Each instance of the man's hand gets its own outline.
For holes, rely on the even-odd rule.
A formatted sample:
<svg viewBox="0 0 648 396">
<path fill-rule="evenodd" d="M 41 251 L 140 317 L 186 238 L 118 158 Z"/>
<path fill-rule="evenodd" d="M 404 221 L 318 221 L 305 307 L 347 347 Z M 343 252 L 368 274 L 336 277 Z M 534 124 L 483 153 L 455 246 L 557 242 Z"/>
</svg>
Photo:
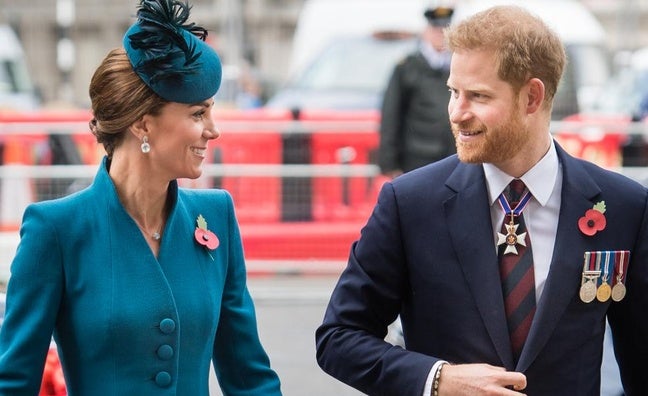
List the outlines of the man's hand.
<svg viewBox="0 0 648 396">
<path fill-rule="evenodd" d="M 523 395 L 520 391 L 526 388 L 527 384 L 525 375 L 517 372 L 507 372 L 504 368 L 493 366 L 486 364 L 463 364 L 457 365 L 445 364 L 441 372 L 441 376 L 439 380 L 439 395 L 467 396 L 486 395 Z"/>
</svg>

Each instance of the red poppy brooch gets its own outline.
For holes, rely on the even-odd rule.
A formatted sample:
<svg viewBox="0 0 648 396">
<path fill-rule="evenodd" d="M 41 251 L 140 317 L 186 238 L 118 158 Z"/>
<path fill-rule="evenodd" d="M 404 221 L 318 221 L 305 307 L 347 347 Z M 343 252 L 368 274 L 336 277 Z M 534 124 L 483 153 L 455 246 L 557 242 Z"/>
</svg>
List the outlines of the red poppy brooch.
<svg viewBox="0 0 648 396">
<path fill-rule="evenodd" d="M 606 218 L 604 214 L 606 210 L 605 201 L 601 201 L 596 203 L 593 208 L 586 211 L 584 216 L 580 218 L 578 222 L 578 226 L 581 232 L 587 236 L 591 236 L 595 235 L 599 231 L 605 230 L 606 225 Z"/>
<path fill-rule="evenodd" d="M 207 223 L 205 219 L 201 214 L 197 218 L 197 225 L 194 234 L 195 239 L 199 244 L 204 246 L 208 250 L 209 256 L 213 258 L 209 252 L 209 250 L 213 250 L 217 248 L 219 244 L 219 240 L 215 234 L 207 228 Z"/>
</svg>

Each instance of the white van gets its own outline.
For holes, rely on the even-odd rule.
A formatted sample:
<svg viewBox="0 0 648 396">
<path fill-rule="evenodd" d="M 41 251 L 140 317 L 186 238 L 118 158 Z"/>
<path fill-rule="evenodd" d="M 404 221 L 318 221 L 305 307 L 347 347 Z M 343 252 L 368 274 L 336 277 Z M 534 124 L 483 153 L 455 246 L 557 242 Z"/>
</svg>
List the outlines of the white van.
<svg viewBox="0 0 648 396">
<path fill-rule="evenodd" d="M 21 44 L 13 30 L 8 25 L 0 24 L 0 63 L 0 110 L 36 110 L 40 105 L 40 101 L 29 74 Z"/>
<path fill-rule="evenodd" d="M 299 18 L 294 38 L 289 81 L 268 102 L 268 107 L 301 108 L 313 107 L 339 109 L 379 108 L 382 102 L 382 95 L 394 65 L 409 52 L 416 48 L 416 36 L 423 28 L 426 22 L 423 13 L 426 8 L 439 4 L 448 5 L 450 1 L 408 0 L 306 0 Z M 499 4 L 513 4 L 523 6 L 540 17 L 558 33 L 565 44 L 569 61 L 554 103 L 554 118 L 559 119 L 589 109 L 610 75 L 609 55 L 606 48 L 605 31 L 597 19 L 577 0 L 456 0 L 453 20 L 457 21 L 491 6 Z M 390 35 L 384 32 L 398 33 Z"/>
<path fill-rule="evenodd" d="M 290 68 L 290 73 L 296 73 L 302 71 L 323 50 L 332 43 L 350 36 L 369 36 L 376 32 L 393 31 L 408 32 L 418 34 L 424 27 L 426 22 L 423 14 L 430 1 L 422 0 L 306 0 L 300 13 L 294 36 Z"/>
<path fill-rule="evenodd" d="M 368 109 L 379 108 L 383 92 L 395 64 L 416 48 L 417 36 L 426 24 L 423 14 L 430 0 L 306 0 L 301 11 L 294 35 L 288 82 L 267 102 L 267 107 L 284 108 Z"/>
</svg>

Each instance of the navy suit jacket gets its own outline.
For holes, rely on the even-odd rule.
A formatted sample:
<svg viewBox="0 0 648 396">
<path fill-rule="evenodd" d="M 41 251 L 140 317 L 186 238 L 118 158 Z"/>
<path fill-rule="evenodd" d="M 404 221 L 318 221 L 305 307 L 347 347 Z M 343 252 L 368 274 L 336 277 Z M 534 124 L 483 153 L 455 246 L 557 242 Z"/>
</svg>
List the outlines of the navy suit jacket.
<svg viewBox="0 0 648 396">
<path fill-rule="evenodd" d="M 57 343 L 70 396 L 173 395 L 207 396 L 209 369 L 212 361 L 224 395 L 281 395 L 280 383 L 259 340 L 253 303 L 246 287 L 246 274 L 241 240 L 231 197 L 223 190 L 180 190 L 174 180 L 168 188 L 172 206 L 160 243 L 159 256 L 155 257 L 136 224 L 123 208 L 104 162 L 91 187 L 62 199 L 31 204 L 26 210 L 21 229 L 21 240 L 12 266 L 6 301 L 6 314 L 0 334 L 0 395 L 38 395 L 45 358 L 53 332 Z M 216 249 L 209 251 L 194 239 L 197 215 L 202 215 L 220 243 Z"/>
<path fill-rule="evenodd" d="M 454 156 L 406 174 L 384 185 L 372 214 L 358 240 L 353 244 L 348 264 L 333 293 L 322 324 L 316 333 L 318 362 L 326 372 L 364 392 L 374 395 L 421 395 L 428 373 L 435 362 L 441 359 L 454 363 L 486 363 L 521 372 L 527 376 L 528 386 L 524 392 L 530 395 L 600 395 L 600 371 L 606 316 L 610 322 L 623 382 L 628 395 L 648 394 L 648 378 L 642 370 L 648 363 L 648 252 L 647 193 L 645 188 L 630 179 L 570 156 L 557 146 L 563 177 L 560 215 L 550 270 L 527 341 L 516 365 L 509 341 L 485 179 L 482 165 L 463 164 Z M 627 296 L 620 302 L 584 302 L 578 297 L 585 251 L 628 250 L 632 253 L 626 280 Z M 606 204 L 606 229 L 588 237 L 579 231 L 577 220 L 602 199 Z M 387 326 L 401 314 L 406 350 L 383 341 Z"/>
</svg>

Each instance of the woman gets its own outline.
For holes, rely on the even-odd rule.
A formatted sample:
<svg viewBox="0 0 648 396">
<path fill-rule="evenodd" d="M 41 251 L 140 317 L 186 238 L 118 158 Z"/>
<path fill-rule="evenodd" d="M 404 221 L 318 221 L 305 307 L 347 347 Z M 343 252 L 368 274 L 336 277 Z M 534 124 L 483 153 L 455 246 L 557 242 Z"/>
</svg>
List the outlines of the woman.
<svg viewBox="0 0 648 396">
<path fill-rule="evenodd" d="M 199 178 L 209 141 L 220 136 L 212 120 L 213 98 L 220 84 L 221 66 L 217 54 L 203 42 L 207 31 L 187 22 L 190 7 L 175 0 L 141 0 L 137 21 L 124 36 L 124 48 L 111 51 L 95 72 L 90 87 L 93 115 L 90 128 L 108 152 L 91 187 L 63 199 L 33 204 L 24 213 L 20 244 L 14 260 L 7 295 L 6 317 L 0 335 L 0 395 L 37 395 L 45 357 L 52 334 L 57 342 L 69 395 L 209 395 L 208 382 L 211 359 L 224 395 L 281 395 L 280 384 L 258 339 L 253 303 L 246 287 L 246 276 L 241 241 L 230 195 L 220 190 L 179 190 L 176 178 Z"/>
</svg>

